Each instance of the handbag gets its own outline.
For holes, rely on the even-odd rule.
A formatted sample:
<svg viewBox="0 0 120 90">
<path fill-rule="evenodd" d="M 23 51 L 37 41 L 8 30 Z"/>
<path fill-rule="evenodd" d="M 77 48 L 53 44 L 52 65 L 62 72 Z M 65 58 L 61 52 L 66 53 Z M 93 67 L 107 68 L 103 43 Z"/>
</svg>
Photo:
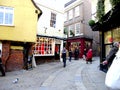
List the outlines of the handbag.
<svg viewBox="0 0 120 90">
<path fill-rule="evenodd" d="M 107 73 L 108 69 L 108 65 L 107 64 L 103 65 L 103 63 L 100 63 L 100 68 L 99 69 L 105 73 Z"/>
<path fill-rule="evenodd" d="M 111 65 L 106 74 L 105 82 L 106 86 L 112 89 L 119 89 L 120 90 L 120 57 L 118 54 L 114 59 Z"/>
</svg>

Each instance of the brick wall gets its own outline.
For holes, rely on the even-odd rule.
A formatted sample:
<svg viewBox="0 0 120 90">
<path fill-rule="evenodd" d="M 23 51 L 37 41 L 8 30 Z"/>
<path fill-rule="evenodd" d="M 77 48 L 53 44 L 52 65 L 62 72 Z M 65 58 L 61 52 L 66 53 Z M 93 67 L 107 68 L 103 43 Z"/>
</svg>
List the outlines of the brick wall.
<svg viewBox="0 0 120 90">
<path fill-rule="evenodd" d="M 24 65 L 23 58 L 23 51 L 21 50 L 10 49 L 11 44 L 9 44 L 11 43 L 7 41 L 3 41 L 2 44 L 2 62 L 5 67 L 5 70 L 8 71 L 13 71 L 23 69 L 23 63 Z"/>
<path fill-rule="evenodd" d="M 6 64 L 7 64 L 6 67 L 7 71 L 13 71 L 23 69 L 23 51 L 21 50 L 11 50 L 10 53 L 9 59 Z"/>
</svg>

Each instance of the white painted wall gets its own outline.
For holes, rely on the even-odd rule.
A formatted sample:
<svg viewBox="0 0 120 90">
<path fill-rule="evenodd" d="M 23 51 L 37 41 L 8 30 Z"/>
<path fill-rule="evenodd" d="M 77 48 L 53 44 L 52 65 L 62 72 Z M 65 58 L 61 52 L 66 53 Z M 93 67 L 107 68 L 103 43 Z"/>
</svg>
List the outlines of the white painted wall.
<svg viewBox="0 0 120 90">
<path fill-rule="evenodd" d="M 63 5 L 60 4 L 60 1 L 56 0 L 34 0 L 39 8 L 41 9 L 43 13 L 42 14 L 38 21 L 38 25 L 37 34 L 40 35 L 51 36 L 62 37 L 60 38 L 64 37 L 63 30 L 64 22 Z M 50 27 L 51 12 L 55 13 L 57 15 L 56 18 L 56 28 Z M 47 28 L 46 31 L 45 33 L 45 28 Z"/>
<path fill-rule="evenodd" d="M 106 13 L 110 10 L 111 10 L 112 7 L 109 1 L 111 0 L 105 0 L 105 13 Z"/>
</svg>

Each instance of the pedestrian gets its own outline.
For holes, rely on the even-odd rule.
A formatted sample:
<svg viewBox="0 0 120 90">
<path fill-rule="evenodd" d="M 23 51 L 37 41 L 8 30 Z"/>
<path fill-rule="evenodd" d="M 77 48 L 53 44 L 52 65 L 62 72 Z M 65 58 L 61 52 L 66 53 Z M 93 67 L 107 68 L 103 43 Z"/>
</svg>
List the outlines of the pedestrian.
<svg viewBox="0 0 120 90">
<path fill-rule="evenodd" d="M 70 47 L 69 52 L 69 61 L 71 62 L 72 55 L 72 51 Z"/>
<path fill-rule="evenodd" d="M 86 60 L 86 55 L 87 51 L 85 47 L 83 55 L 83 60 Z"/>
<path fill-rule="evenodd" d="M 108 64 L 110 62 L 110 66 L 106 74 L 105 80 L 105 84 L 109 89 L 110 90 L 120 90 L 120 43 L 116 42 L 118 43 L 114 43 L 114 46 L 117 46 L 116 48 L 118 47 L 118 51 L 116 52 L 114 53 L 116 53 L 115 56 L 112 60 L 112 62 L 110 61 L 108 59 Z M 118 46 L 119 45 L 119 48 Z"/>
<path fill-rule="evenodd" d="M 67 52 L 65 46 L 62 51 L 62 55 L 63 63 L 63 67 L 66 67 L 66 54 Z"/>
<path fill-rule="evenodd" d="M 89 49 L 86 55 L 86 63 L 87 65 L 89 61 L 92 65 L 92 49 Z"/>
<path fill-rule="evenodd" d="M 113 46 L 110 51 L 106 58 L 102 63 L 104 64 L 102 65 L 106 65 L 107 64 L 109 68 L 110 66 L 111 65 L 113 60 L 115 57 L 115 55 L 119 48 L 119 42 L 115 42 L 114 41 Z"/>
<path fill-rule="evenodd" d="M 74 53 L 75 57 L 75 60 L 78 60 L 79 56 L 79 50 L 76 46 Z"/>
<path fill-rule="evenodd" d="M 0 70 L 2 74 L 2 76 L 5 76 L 5 70 L 4 70 L 1 57 L 2 57 L 2 53 L 0 49 Z"/>
</svg>

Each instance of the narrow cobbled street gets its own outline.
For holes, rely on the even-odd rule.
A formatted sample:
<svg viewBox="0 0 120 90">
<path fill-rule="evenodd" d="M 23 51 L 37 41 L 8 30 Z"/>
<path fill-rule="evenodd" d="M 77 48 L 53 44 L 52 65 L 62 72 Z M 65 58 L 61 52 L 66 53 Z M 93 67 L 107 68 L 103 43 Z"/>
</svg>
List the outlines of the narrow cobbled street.
<svg viewBox="0 0 120 90">
<path fill-rule="evenodd" d="M 63 67 L 63 63 L 61 62 L 55 62 L 38 65 L 37 67 L 32 69 L 33 70 L 23 70 L 11 72 L 7 72 L 5 77 L 0 77 L 0 90 L 107 90 L 107 89 L 104 83 L 105 75 L 105 73 L 99 70 L 99 59 L 98 57 L 94 57 L 93 59 L 93 63 L 91 64 L 85 64 L 87 63 L 83 60 L 82 59 L 78 60 L 72 60 L 72 62 L 67 61 L 67 65 L 64 69 Z M 13 83 L 13 81 L 17 78 L 19 79 L 17 83 Z"/>
</svg>

